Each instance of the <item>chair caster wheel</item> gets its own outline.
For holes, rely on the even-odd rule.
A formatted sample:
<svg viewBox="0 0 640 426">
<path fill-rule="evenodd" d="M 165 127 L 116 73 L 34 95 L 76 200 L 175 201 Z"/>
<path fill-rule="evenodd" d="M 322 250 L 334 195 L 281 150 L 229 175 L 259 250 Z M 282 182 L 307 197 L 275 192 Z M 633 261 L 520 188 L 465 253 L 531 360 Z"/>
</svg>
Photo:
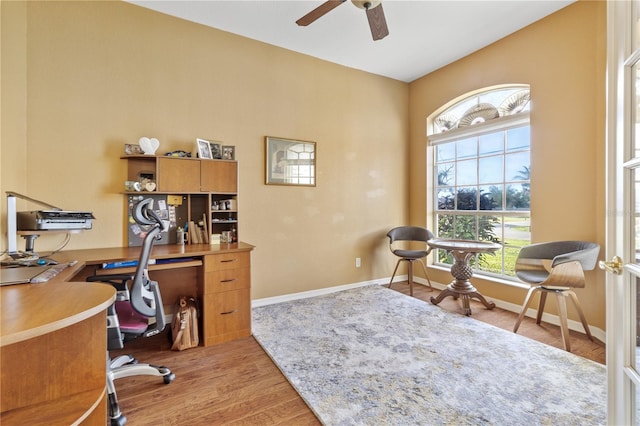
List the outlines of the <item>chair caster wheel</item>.
<svg viewBox="0 0 640 426">
<path fill-rule="evenodd" d="M 126 424 L 127 420 L 127 418 L 123 415 L 118 416 L 120 417 L 110 419 L 110 426 L 123 426 Z"/>
<path fill-rule="evenodd" d="M 174 381 L 175 377 L 175 375 L 174 373 L 170 373 L 170 374 L 163 376 L 163 380 L 165 384 L 169 384 Z"/>
</svg>

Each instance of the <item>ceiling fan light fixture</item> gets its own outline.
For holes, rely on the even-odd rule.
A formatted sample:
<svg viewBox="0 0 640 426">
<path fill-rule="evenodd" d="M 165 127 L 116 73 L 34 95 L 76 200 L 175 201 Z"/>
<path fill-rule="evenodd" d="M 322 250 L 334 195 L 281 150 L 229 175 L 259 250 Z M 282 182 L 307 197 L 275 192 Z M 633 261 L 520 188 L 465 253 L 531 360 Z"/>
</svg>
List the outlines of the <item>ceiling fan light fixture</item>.
<svg viewBox="0 0 640 426">
<path fill-rule="evenodd" d="M 352 0 L 352 3 L 357 7 L 361 9 L 369 10 L 374 8 L 381 4 L 381 0 Z"/>
<path fill-rule="evenodd" d="M 389 33 L 384 14 L 383 8 L 381 4 L 381 0 L 352 0 L 352 3 L 357 7 L 365 10 L 371 31 L 372 37 L 374 41 L 379 40 L 389 35 Z M 295 22 L 301 26 L 306 26 L 312 23 L 346 1 L 347 0 L 327 0 Z"/>
</svg>

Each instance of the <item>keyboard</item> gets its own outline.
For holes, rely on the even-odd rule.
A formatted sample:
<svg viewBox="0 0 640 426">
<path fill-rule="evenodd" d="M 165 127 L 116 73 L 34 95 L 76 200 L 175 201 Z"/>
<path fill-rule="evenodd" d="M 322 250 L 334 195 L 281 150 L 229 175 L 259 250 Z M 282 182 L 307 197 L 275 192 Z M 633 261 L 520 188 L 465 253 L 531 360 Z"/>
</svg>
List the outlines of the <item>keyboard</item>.
<svg viewBox="0 0 640 426">
<path fill-rule="evenodd" d="M 40 283 L 47 282 L 69 266 L 75 265 L 76 261 L 72 262 L 59 264 L 50 266 L 49 268 L 31 279 L 30 282 L 33 283 Z"/>
</svg>

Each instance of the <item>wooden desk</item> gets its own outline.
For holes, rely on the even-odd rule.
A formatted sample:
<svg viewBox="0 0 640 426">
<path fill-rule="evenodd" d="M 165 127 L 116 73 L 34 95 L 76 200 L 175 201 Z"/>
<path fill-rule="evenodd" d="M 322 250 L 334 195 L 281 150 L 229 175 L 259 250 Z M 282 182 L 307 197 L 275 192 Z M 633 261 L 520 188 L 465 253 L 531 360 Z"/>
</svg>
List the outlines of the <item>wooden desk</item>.
<svg viewBox="0 0 640 426">
<path fill-rule="evenodd" d="M 149 276 L 159 283 L 166 315 L 172 314 L 176 302 L 180 296 L 189 295 L 196 296 L 200 304 L 202 342 L 206 346 L 251 335 L 250 262 L 250 253 L 255 246 L 241 242 L 228 244 L 224 243 L 220 244 L 154 245 L 151 256 L 156 262 L 170 261 L 149 266 Z M 61 252 L 55 256 L 56 260 L 63 261 L 77 260 L 79 264 L 74 267 L 74 281 L 84 281 L 88 275 L 132 271 L 136 268 L 101 269 L 103 263 L 138 259 L 140 247 L 115 247 Z"/>
<path fill-rule="evenodd" d="M 426 242 L 431 247 L 449 251 L 453 255 L 455 262 L 451 268 L 451 274 L 455 279 L 436 297 L 431 297 L 431 302 L 436 305 L 442 301 L 445 297 L 450 296 L 456 298 L 461 296 L 464 311 L 467 316 L 471 315 L 471 311 L 469 301 L 472 298 L 476 298 L 482 302 L 488 309 L 492 309 L 496 306 L 494 302 L 487 301 L 481 293 L 471 284 L 470 279 L 473 275 L 473 270 L 469 263 L 469 259 L 477 253 L 489 253 L 494 252 L 503 246 L 492 242 L 468 240 L 442 239 L 433 239 Z"/>
<path fill-rule="evenodd" d="M 0 288 L 0 424 L 5 425 L 56 424 L 70 425 L 78 423 L 104 425 L 106 417 L 106 309 L 115 299 L 115 291 L 110 285 L 65 282 L 60 278 L 45 283 L 13 285 Z"/>
<path fill-rule="evenodd" d="M 134 268 L 102 270 L 103 263 L 138 259 L 140 247 L 116 247 L 59 252 L 53 257 L 60 262 L 78 261 L 75 265 L 64 270 L 47 283 L 7 286 L 0 288 L 1 305 L 0 320 L 0 425 L 65 424 L 105 425 L 106 421 L 106 309 L 115 301 L 115 290 L 110 285 L 84 282 L 86 277 L 95 273 L 123 272 Z M 201 302 L 202 325 L 204 346 L 251 335 L 250 286 L 250 253 L 254 246 L 241 242 L 221 245 L 158 245 L 153 247 L 152 258 L 172 261 L 150 266 L 150 276 L 160 284 L 164 304 L 170 313 L 179 295 L 195 294 Z"/>
</svg>

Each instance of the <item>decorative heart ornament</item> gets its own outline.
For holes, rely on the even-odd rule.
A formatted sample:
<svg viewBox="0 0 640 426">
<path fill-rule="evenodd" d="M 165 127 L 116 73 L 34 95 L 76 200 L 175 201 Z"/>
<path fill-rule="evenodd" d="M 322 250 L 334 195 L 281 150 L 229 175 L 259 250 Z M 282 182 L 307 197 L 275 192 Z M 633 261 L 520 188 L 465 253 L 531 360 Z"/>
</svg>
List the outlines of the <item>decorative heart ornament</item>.
<svg viewBox="0 0 640 426">
<path fill-rule="evenodd" d="M 157 150 L 159 146 L 159 141 L 155 138 L 151 138 L 143 137 L 139 139 L 139 144 L 144 153 L 148 155 L 154 155 Z"/>
</svg>

